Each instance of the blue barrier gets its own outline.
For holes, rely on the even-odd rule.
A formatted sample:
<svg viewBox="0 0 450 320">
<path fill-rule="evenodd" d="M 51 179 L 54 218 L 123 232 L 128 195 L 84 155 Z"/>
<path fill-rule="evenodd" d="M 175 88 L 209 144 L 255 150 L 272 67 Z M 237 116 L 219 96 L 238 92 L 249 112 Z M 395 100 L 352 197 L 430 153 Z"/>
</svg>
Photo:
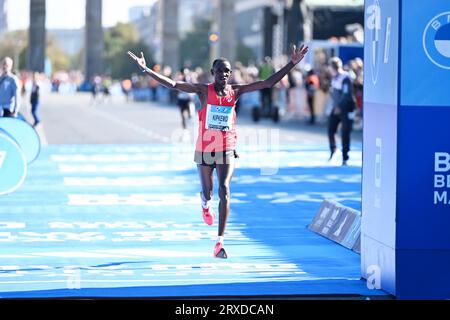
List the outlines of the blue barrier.
<svg viewBox="0 0 450 320">
<path fill-rule="evenodd" d="M 37 158 L 40 152 L 40 140 L 38 135 L 34 129 L 25 121 L 19 118 L 0 118 L 0 195 L 8 194 L 17 190 L 23 183 L 27 174 L 27 166 Z"/>
<path fill-rule="evenodd" d="M 18 143 L 4 130 L 0 128 L 0 195 L 11 193 L 18 189 L 24 182 L 27 172 L 27 162 L 24 154 Z"/>
<path fill-rule="evenodd" d="M 34 129 L 26 122 L 15 118 L 0 118 L 0 128 L 7 132 L 17 142 L 19 146 L 22 150 L 24 154 L 28 164 L 32 163 L 38 156 L 40 152 L 40 140 L 38 135 Z"/>
</svg>

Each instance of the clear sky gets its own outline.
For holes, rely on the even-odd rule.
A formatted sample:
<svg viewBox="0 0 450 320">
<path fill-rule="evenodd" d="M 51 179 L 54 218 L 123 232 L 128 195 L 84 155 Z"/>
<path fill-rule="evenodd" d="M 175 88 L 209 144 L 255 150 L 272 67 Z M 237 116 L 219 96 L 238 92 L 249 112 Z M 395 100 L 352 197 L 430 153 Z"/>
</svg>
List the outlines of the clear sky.
<svg viewBox="0 0 450 320">
<path fill-rule="evenodd" d="M 61 28 L 66 29 L 79 28 L 84 26 L 85 14 L 85 0 L 46 0 L 47 13 L 46 22 L 46 26 L 50 29 Z M 149 6 L 157 0 L 103 0 L 103 26 L 113 26 L 118 22 L 128 22 L 128 8 L 135 6 Z M 10 30 L 24 29 L 28 28 L 29 22 L 29 4 L 30 0 L 8 0 L 8 22 Z"/>
<path fill-rule="evenodd" d="M 66 29 L 80 28 L 84 26 L 85 8 L 85 0 L 46 0 L 47 12 L 46 24 L 49 29 L 61 28 Z M 115 25 L 118 22 L 128 22 L 129 8 L 135 6 L 149 6 L 158 0 L 103 0 L 103 25 L 107 27 Z M 25 29 L 29 26 L 29 4 L 30 0 L 8 0 L 8 22 L 10 30 Z M 332 5 L 343 4 L 362 5 L 365 0 L 305 0 L 310 4 L 325 4 Z"/>
</svg>

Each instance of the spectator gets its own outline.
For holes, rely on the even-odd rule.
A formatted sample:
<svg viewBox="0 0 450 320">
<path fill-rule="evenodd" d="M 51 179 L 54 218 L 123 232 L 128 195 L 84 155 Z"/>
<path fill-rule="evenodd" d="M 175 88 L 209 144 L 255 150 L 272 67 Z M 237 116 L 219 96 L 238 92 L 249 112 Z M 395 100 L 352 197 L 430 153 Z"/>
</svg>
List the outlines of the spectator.
<svg viewBox="0 0 450 320">
<path fill-rule="evenodd" d="M 102 102 L 104 103 L 108 103 L 110 99 L 111 94 L 110 89 L 111 91 L 112 82 L 111 78 L 106 76 L 102 79 L 101 86 L 101 90 L 103 95 L 103 99 Z"/>
<path fill-rule="evenodd" d="M 132 83 L 130 79 L 124 79 L 121 83 L 121 87 L 122 91 L 126 98 L 126 102 L 129 102 L 129 95 L 132 88 Z"/>
<path fill-rule="evenodd" d="M 13 61 L 10 57 L 4 57 L 2 64 L 2 74 L 0 78 L 0 117 L 17 117 L 19 112 L 20 104 L 20 90 L 21 86 L 18 78 L 12 73 Z"/>
<path fill-rule="evenodd" d="M 331 154 L 329 160 L 331 160 L 336 151 L 336 147 L 335 134 L 340 123 L 341 123 L 342 151 L 343 160 L 342 165 L 345 166 L 349 158 L 348 153 L 350 149 L 350 135 L 352 130 L 354 114 L 355 104 L 353 96 L 353 85 L 350 77 L 348 73 L 344 71 L 341 59 L 337 57 L 330 58 L 329 66 L 329 70 L 332 76 L 331 89 L 332 108 L 329 116 L 328 129 L 328 135 Z"/>
<path fill-rule="evenodd" d="M 182 122 L 182 126 L 183 130 L 187 130 L 187 118 L 191 119 L 192 114 L 191 116 L 190 104 L 192 100 L 191 94 L 181 91 L 176 91 L 177 93 L 177 104 L 179 108 L 181 116 Z M 180 72 L 178 80 L 182 82 L 192 83 L 189 76 L 189 71 L 186 67 L 180 71 Z"/>
<path fill-rule="evenodd" d="M 297 114 L 299 107 L 301 99 L 301 92 L 302 76 L 301 72 L 297 69 L 293 69 L 288 75 L 288 81 L 289 85 L 288 94 L 288 98 L 287 113 L 292 116 Z"/>
<path fill-rule="evenodd" d="M 35 128 L 39 125 L 41 121 L 40 117 L 38 113 L 40 105 L 40 96 L 39 92 L 40 88 L 37 82 L 37 76 L 35 72 L 32 77 L 32 86 L 30 98 L 31 110 L 32 115 L 34 120 L 33 125 Z"/>
<path fill-rule="evenodd" d="M 270 115 L 270 114 L 272 107 L 272 88 L 266 88 L 261 90 L 261 97 L 262 111 L 264 115 Z M 274 72 L 274 68 L 270 57 L 265 57 L 264 60 L 263 64 L 260 66 L 259 71 L 259 76 L 260 80 L 265 80 L 271 76 Z"/>
<path fill-rule="evenodd" d="M 151 80 L 150 78 L 150 86 L 152 95 L 151 96 L 151 100 L 153 101 L 157 101 L 157 93 L 158 85 L 159 85 L 157 81 L 152 78 Z M 159 64 L 155 64 L 153 67 L 153 70 L 156 72 L 160 72 L 161 67 L 160 66 Z"/>
<path fill-rule="evenodd" d="M 97 75 L 95 75 L 92 80 L 91 85 L 92 100 L 92 104 L 95 105 L 97 101 L 97 96 L 100 91 L 101 87 L 101 77 Z"/>
<path fill-rule="evenodd" d="M 308 71 L 305 83 L 305 87 L 307 95 L 307 101 L 310 113 L 310 119 L 309 123 L 312 125 L 315 124 L 316 118 L 315 120 L 314 99 L 316 91 L 320 88 L 320 83 L 319 78 L 312 68 L 310 71 Z"/>
</svg>

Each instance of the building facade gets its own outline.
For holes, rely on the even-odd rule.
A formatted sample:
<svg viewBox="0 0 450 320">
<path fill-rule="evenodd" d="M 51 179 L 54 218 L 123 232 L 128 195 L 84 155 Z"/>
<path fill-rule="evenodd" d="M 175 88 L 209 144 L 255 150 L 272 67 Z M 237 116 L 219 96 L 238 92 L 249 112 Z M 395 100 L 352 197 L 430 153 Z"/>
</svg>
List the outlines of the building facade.
<svg viewBox="0 0 450 320">
<path fill-rule="evenodd" d="M 0 0 L 0 34 L 7 31 L 8 29 L 7 9 L 8 2 L 7 0 Z"/>
</svg>

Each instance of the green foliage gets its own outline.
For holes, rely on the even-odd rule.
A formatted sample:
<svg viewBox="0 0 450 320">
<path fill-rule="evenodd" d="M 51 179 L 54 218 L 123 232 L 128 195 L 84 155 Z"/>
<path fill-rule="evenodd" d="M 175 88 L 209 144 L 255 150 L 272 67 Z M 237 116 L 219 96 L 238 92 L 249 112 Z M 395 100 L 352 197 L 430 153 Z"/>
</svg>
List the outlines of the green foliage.
<svg viewBox="0 0 450 320">
<path fill-rule="evenodd" d="M 19 68 L 17 69 L 24 69 L 27 64 L 27 60 L 28 46 L 24 47 L 23 47 L 19 54 L 19 64 L 15 66 Z"/>
<path fill-rule="evenodd" d="M 70 68 L 71 61 L 71 57 L 67 54 L 61 50 L 61 49 L 57 43 L 53 38 L 47 38 L 46 56 L 50 59 L 52 67 L 52 70 L 56 71 L 63 70 L 69 70 Z"/>
<path fill-rule="evenodd" d="M 138 55 L 142 51 L 146 57 L 147 65 L 151 66 L 154 63 L 153 54 L 146 44 L 139 40 L 139 36 L 137 31 L 132 24 L 129 24 L 120 23 L 115 26 L 106 30 L 104 35 L 105 55 L 104 54 L 105 61 L 105 70 L 112 78 L 119 79 L 130 77 L 130 74 L 137 71 L 136 65 L 127 57 L 127 51 L 131 51 Z"/>
<path fill-rule="evenodd" d="M 1 41 L 0 52 L 0 57 L 9 56 L 15 60 L 15 69 L 20 69 L 22 70 L 27 69 L 28 41 L 28 30 L 20 30 L 18 31 L 14 31 L 3 34 L 0 40 Z M 56 41 L 52 38 L 47 37 L 46 51 L 46 55 L 51 61 L 53 70 L 69 70 L 70 66 L 70 57 L 62 51 Z"/>
<path fill-rule="evenodd" d="M 194 22 L 193 30 L 187 32 L 185 37 L 181 40 L 180 47 L 180 66 L 188 66 L 192 68 L 201 67 L 207 70 L 210 68 L 210 51 L 209 34 L 211 26 L 211 21 L 203 18 L 197 18 Z"/>
<path fill-rule="evenodd" d="M 84 68 L 83 64 L 85 51 L 83 46 L 76 54 L 72 55 L 71 60 L 70 69 L 73 70 L 83 70 Z"/>
<path fill-rule="evenodd" d="M 26 48 L 28 41 L 28 34 L 24 29 L 19 31 L 15 31 L 4 33 L 0 38 L 0 60 L 4 57 L 8 56 L 15 60 L 14 69 L 18 68 L 23 69 L 26 65 Z"/>
<path fill-rule="evenodd" d="M 236 53 L 236 60 L 241 62 L 241 63 L 245 65 L 249 65 L 251 63 L 256 61 L 256 56 L 253 50 L 250 48 L 246 46 L 241 42 L 239 42 L 237 46 Z"/>
</svg>

